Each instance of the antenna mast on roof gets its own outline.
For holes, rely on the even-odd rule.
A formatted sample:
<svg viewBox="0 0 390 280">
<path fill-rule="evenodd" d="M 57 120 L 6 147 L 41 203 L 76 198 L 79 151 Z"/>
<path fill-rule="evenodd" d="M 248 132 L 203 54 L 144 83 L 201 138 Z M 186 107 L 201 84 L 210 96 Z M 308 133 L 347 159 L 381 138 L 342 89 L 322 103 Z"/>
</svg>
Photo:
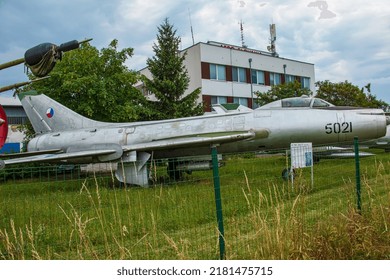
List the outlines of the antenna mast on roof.
<svg viewBox="0 0 390 280">
<path fill-rule="evenodd" d="M 275 24 L 271 24 L 269 25 L 270 29 L 270 46 L 267 47 L 268 51 L 271 52 L 272 56 L 278 57 L 279 56 L 277 52 L 276 51 L 276 44 L 275 46 L 276 38 L 276 28 Z"/>
<path fill-rule="evenodd" d="M 192 40 L 193 46 L 195 44 L 194 37 L 193 29 L 192 25 L 191 16 L 190 10 L 188 7 L 189 16 L 190 26 L 192 38 Z"/>
<path fill-rule="evenodd" d="M 241 44 L 243 48 L 247 48 L 247 46 L 244 41 L 244 36 L 243 23 L 241 19 L 240 24 L 241 40 Z"/>
</svg>

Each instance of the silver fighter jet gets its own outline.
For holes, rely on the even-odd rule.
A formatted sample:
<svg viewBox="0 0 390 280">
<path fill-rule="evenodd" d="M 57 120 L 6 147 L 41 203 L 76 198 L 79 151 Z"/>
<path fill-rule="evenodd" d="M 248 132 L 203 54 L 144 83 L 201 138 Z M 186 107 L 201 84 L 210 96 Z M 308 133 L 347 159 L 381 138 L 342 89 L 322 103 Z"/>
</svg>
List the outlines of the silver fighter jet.
<svg viewBox="0 0 390 280">
<path fill-rule="evenodd" d="M 385 135 L 387 121 L 383 110 L 362 108 L 336 107 L 321 99 L 308 97 L 303 97 L 279 100 L 254 110 L 241 106 L 237 110 L 229 111 L 217 105 L 214 113 L 194 117 L 156 121 L 125 123 L 108 123 L 95 121 L 82 116 L 44 95 L 32 91 L 18 95 L 37 135 L 28 143 L 28 152 L 22 157 L 0 161 L 0 167 L 18 163 L 35 162 L 59 162 L 78 163 L 119 162 L 115 177 L 121 182 L 144 186 L 148 186 L 148 173 L 147 162 L 152 159 L 187 157 L 203 155 L 210 155 L 210 147 L 217 144 L 219 153 L 227 153 L 288 148 L 292 142 L 310 142 L 314 145 L 344 143 L 352 142 L 356 135 L 361 140 L 376 139 Z M 190 160 L 186 168 L 191 168 Z"/>
</svg>

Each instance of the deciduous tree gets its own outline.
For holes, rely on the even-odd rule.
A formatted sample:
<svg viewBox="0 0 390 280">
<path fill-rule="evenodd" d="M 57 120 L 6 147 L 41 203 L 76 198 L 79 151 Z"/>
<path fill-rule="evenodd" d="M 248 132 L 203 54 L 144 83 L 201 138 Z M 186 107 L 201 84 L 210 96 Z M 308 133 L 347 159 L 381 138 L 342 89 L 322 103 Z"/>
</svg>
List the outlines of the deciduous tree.
<svg viewBox="0 0 390 280">
<path fill-rule="evenodd" d="M 138 75 L 135 71 L 129 70 L 124 61 L 133 55 L 133 48 L 125 48 L 118 51 L 118 40 L 113 40 L 106 49 L 105 47 L 100 51 L 88 43 L 84 43 L 79 49 L 65 54 L 61 62 L 57 63 L 54 69 L 50 74 L 50 78 L 30 85 L 31 88 L 45 94 L 82 115 L 96 120 L 116 122 L 135 121 L 149 118 L 150 111 L 146 105 L 147 101 L 141 92 L 134 87 L 138 79 Z"/>
<path fill-rule="evenodd" d="M 327 80 L 323 81 L 318 81 L 314 84 L 317 86 L 316 97 L 323 99 L 335 105 L 340 106 L 368 107 L 373 108 L 384 108 L 389 106 L 386 102 L 377 99 L 375 95 L 371 93 L 371 85 L 369 84 L 362 88 L 352 84 L 348 81 L 336 83 Z M 298 81 L 293 81 L 295 82 L 272 86 L 270 90 L 264 93 L 256 92 L 257 98 L 257 103 L 261 106 L 276 100 L 290 97 L 294 97 L 304 95 L 312 95 L 313 93 L 308 89 L 302 87 Z"/>
<path fill-rule="evenodd" d="M 379 108 L 383 108 L 389 105 L 385 102 L 376 98 L 376 96 L 371 93 L 371 85 L 369 84 L 362 88 L 352 84 L 348 81 L 336 83 L 331 82 L 328 80 L 316 82 L 317 92 L 316 96 L 325 100 L 335 105 L 346 106 L 364 107 Z"/>
<path fill-rule="evenodd" d="M 297 81 L 296 80 L 293 82 L 276 85 L 271 87 L 271 89 L 264 93 L 258 92 L 254 92 L 257 96 L 257 98 L 256 102 L 261 106 L 276 100 L 285 98 L 301 96 L 302 95 L 311 95 L 312 93 L 309 89 L 305 88 L 302 88 L 301 84 Z"/>
</svg>

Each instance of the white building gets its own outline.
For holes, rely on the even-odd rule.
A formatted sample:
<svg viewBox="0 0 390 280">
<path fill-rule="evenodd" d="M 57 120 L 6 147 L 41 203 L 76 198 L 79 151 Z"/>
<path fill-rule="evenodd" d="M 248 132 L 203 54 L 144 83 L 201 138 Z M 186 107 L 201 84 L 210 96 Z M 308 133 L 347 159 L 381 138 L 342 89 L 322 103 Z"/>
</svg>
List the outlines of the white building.
<svg viewBox="0 0 390 280">
<path fill-rule="evenodd" d="M 245 48 L 217 42 L 210 42 L 204 43 L 200 42 L 184 50 L 187 54 L 186 58 L 184 63 L 190 77 L 190 83 L 187 91 L 191 92 L 200 86 L 203 98 L 198 101 L 203 101 L 206 105 L 206 112 L 211 110 L 211 104 L 238 103 L 250 107 L 254 107 L 252 101 L 257 96 L 252 94 L 257 91 L 266 92 L 270 89 L 272 85 L 298 80 L 302 86 L 310 89 L 311 91 L 315 91 L 315 84 L 314 64 L 275 56 L 268 52 Z M 150 72 L 146 68 L 139 71 L 151 79 Z"/>
</svg>

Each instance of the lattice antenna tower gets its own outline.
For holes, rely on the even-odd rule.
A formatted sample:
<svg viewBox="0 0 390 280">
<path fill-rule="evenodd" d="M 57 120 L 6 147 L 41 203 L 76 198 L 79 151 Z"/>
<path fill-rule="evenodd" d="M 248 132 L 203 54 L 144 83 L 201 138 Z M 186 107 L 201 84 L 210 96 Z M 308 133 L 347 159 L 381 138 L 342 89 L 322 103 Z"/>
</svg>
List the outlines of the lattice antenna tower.
<svg viewBox="0 0 390 280">
<path fill-rule="evenodd" d="M 193 46 L 195 44 L 194 35 L 192 23 L 190 10 L 188 7 L 189 19 L 190 23 L 190 27 L 192 39 Z"/>
<path fill-rule="evenodd" d="M 270 46 L 267 47 L 268 51 L 274 56 L 277 57 L 279 56 L 277 52 L 276 51 L 276 26 L 275 24 L 271 24 L 269 25 L 270 29 Z"/>
<path fill-rule="evenodd" d="M 245 43 L 244 38 L 244 32 L 242 19 L 239 24 L 240 24 L 240 28 L 241 40 L 241 45 L 243 48 L 247 48 L 248 47 Z"/>
</svg>

